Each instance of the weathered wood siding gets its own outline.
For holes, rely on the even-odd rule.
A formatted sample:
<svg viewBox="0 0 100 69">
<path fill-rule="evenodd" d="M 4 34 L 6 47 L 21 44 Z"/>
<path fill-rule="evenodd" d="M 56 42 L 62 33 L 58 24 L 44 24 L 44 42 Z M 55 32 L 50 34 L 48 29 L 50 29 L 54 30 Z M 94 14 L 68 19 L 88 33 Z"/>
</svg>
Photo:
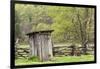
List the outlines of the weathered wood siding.
<svg viewBox="0 0 100 69">
<path fill-rule="evenodd" d="M 52 49 L 52 45 L 53 45 L 51 41 L 51 35 L 50 34 L 52 33 L 37 33 L 35 34 L 34 34 L 30 36 L 29 35 L 30 49 L 30 55 L 33 56 L 38 56 L 41 62 L 42 61 L 46 61 L 52 58 L 53 56 L 52 52 L 53 53 Z"/>
<path fill-rule="evenodd" d="M 29 40 L 30 48 L 30 56 L 35 56 L 34 51 L 34 40 L 33 36 L 29 36 Z"/>
<path fill-rule="evenodd" d="M 49 55 L 51 59 L 53 56 L 53 49 L 52 51 L 53 47 L 53 45 L 50 34 L 48 37 L 49 39 L 48 38 L 48 43 Z"/>
<path fill-rule="evenodd" d="M 40 34 L 39 38 L 40 36 L 40 41 L 41 45 L 40 43 L 41 48 L 41 52 L 40 50 L 41 56 L 41 61 L 45 61 L 49 60 L 49 53 L 48 40 L 48 35 Z"/>
<path fill-rule="evenodd" d="M 41 62 L 42 60 L 42 49 L 41 40 L 41 36 L 39 34 L 38 41 L 38 55 Z"/>
</svg>

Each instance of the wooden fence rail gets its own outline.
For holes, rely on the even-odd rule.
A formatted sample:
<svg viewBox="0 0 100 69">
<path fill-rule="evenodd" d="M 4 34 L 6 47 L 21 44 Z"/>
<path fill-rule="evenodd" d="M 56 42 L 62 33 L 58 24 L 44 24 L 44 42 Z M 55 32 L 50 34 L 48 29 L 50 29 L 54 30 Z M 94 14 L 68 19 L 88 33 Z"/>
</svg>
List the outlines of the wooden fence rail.
<svg viewBox="0 0 100 69">
<path fill-rule="evenodd" d="M 26 58 L 29 57 L 29 52 L 31 51 L 27 48 L 16 48 L 15 53 L 15 58 L 24 58 L 22 57 Z"/>
<path fill-rule="evenodd" d="M 76 48 L 72 50 L 73 49 L 69 46 L 70 47 L 66 46 L 62 46 L 58 47 L 53 47 L 53 55 L 55 56 L 59 56 L 63 55 L 67 56 L 71 56 L 76 55 L 74 56 L 79 56 L 83 53 L 81 53 L 82 51 L 82 47 L 76 47 Z M 29 48 L 16 48 L 15 53 L 16 58 L 24 58 L 22 57 L 26 58 L 29 57 L 30 53 L 30 52 Z M 88 47 L 87 49 L 87 53 L 90 54 L 94 54 L 94 47 Z"/>
<path fill-rule="evenodd" d="M 65 46 L 61 46 L 63 47 L 54 47 L 53 50 L 54 56 L 64 55 L 69 56 L 67 55 L 71 56 L 76 55 L 76 56 L 80 56 L 82 53 L 82 51 L 83 47 L 79 47 L 73 48 Z M 93 56 L 94 52 L 94 47 L 88 47 L 87 50 L 87 54 L 92 54 Z"/>
</svg>

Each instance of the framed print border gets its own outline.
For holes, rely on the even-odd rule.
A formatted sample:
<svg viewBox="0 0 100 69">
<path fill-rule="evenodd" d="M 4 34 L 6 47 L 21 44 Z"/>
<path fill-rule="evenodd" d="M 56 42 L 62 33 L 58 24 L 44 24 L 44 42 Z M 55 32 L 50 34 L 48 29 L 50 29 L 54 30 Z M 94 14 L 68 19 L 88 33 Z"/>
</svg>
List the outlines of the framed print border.
<svg viewBox="0 0 100 69">
<path fill-rule="evenodd" d="M 43 2 L 28 1 L 11 1 L 11 7 L 10 5 L 11 9 L 10 7 L 11 11 L 11 16 L 10 14 L 11 18 L 11 26 L 10 24 L 11 28 L 10 31 L 12 32 L 10 33 L 11 35 L 10 34 L 11 40 L 10 42 L 11 44 L 10 52 L 12 53 L 10 53 L 11 57 L 10 61 L 11 60 L 10 66 L 12 69 L 15 68 L 24 68 L 33 67 L 37 67 L 52 66 L 67 65 L 74 65 L 83 64 L 87 64 L 96 63 L 96 6 L 94 5 L 87 5 L 75 4 L 71 4 L 57 3 Z M 93 26 L 95 26 L 94 29 L 94 35 L 95 37 L 94 42 L 95 46 L 94 51 L 95 51 L 94 56 L 94 61 L 79 62 L 75 62 L 65 63 L 57 63 L 53 64 L 55 63 L 49 64 L 45 64 L 37 65 L 39 64 L 33 65 L 25 65 L 15 66 L 15 49 L 14 45 L 15 47 L 14 41 L 15 43 L 15 36 L 14 38 L 15 34 L 15 4 L 30 4 L 45 5 L 58 6 L 62 6 L 77 7 L 81 7 L 90 8 L 94 8 L 95 11 L 94 16 L 95 25 Z"/>
</svg>

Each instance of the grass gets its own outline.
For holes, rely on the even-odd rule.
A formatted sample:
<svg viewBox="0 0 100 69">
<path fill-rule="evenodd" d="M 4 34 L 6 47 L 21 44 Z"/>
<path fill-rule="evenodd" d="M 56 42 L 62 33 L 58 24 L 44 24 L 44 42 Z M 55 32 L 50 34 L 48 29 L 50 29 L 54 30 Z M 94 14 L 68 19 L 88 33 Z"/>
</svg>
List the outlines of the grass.
<svg viewBox="0 0 100 69">
<path fill-rule="evenodd" d="M 66 46 L 66 47 L 71 45 L 71 43 L 57 43 L 56 45 L 55 43 L 53 47 L 59 47 Z M 29 48 L 30 46 L 28 44 L 24 45 L 26 44 L 19 44 L 18 48 Z M 80 44 L 75 44 L 78 46 L 80 46 Z"/>
<path fill-rule="evenodd" d="M 94 56 L 92 55 L 84 55 L 80 56 L 67 56 L 57 57 L 53 57 L 51 61 L 41 62 L 40 63 L 38 59 L 36 62 L 36 59 L 32 60 L 29 60 L 24 58 L 20 59 L 16 59 L 15 61 L 15 65 L 25 65 L 38 64 L 45 64 L 58 63 L 66 63 L 75 62 L 79 62 L 90 61 L 94 61 Z"/>
<path fill-rule="evenodd" d="M 27 45 L 18 45 L 18 48 L 29 48 L 31 46 Z"/>
</svg>

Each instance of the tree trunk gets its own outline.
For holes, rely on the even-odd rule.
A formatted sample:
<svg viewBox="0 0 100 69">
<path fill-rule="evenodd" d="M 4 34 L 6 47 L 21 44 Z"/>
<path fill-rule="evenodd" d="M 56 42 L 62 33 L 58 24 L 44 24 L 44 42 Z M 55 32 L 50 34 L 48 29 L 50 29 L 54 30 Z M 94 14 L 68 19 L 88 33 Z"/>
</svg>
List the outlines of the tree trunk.
<svg viewBox="0 0 100 69">
<path fill-rule="evenodd" d="M 87 53 L 87 41 L 85 40 L 82 44 L 83 49 L 82 47 L 82 52 L 85 56 Z"/>
</svg>

